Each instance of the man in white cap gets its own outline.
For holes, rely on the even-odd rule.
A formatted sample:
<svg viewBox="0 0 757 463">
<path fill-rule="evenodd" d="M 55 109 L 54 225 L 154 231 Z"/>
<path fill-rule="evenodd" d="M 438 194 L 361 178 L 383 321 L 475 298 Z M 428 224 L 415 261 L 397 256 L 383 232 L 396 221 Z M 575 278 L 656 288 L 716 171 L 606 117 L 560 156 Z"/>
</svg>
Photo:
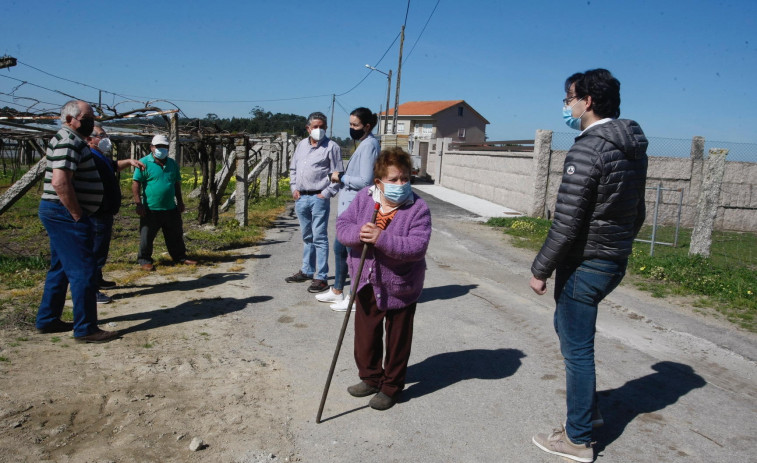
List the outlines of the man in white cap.
<svg viewBox="0 0 757 463">
<path fill-rule="evenodd" d="M 174 262 L 189 265 L 197 265 L 196 261 L 187 258 L 185 245 L 183 239 L 183 231 L 181 215 L 185 209 L 181 192 L 181 177 L 179 168 L 176 162 L 168 156 L 169 141 L 165 135 L 155 135 L 150 144 L 151 153 L 140 160 L 145 166 L 145 170 L 135 170 L 133 177 L 132 191 L 137 213 L 140 217 L 140 246 L 138 256 L 138 263 L 144 271 L 151 271 L 155 269 L 152 258 L 153 242 L 159 230 L 162 230 L 167 249 Z"/>
</svg>

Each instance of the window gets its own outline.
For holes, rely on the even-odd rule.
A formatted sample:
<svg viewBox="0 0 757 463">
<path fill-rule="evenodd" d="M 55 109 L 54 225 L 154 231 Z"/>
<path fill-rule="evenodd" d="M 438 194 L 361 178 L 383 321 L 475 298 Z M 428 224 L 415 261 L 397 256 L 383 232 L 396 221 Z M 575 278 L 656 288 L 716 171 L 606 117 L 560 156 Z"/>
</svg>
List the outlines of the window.
<svg viewBox="0 0 757 463">
<path fill-rule="evenodd" d="M 399 121 L 397 123 L 397 133 L 404 133 L 405 131 L 405 122 Z"/>
<path fill-rule="evenodd" d="M 464 107 L 460 106 L 456 109 L 458 109 L 458 116 L 462 117 L 463 115 L 463 108 Z"/>
<path fill-rule="evenodd" d="M 426 136 L 430 136 L 432 135 L 433 125 L 429 123 L 430 124 L 423 124 L 422 129 L 422 135 Z"/>
<path fill-rule="evenodd" d="M 458 138 L 463 139 L 465 138 L 465 134 L 466 130 L 465 128 L 459 128 L 458 131 Z"/>
</svg>

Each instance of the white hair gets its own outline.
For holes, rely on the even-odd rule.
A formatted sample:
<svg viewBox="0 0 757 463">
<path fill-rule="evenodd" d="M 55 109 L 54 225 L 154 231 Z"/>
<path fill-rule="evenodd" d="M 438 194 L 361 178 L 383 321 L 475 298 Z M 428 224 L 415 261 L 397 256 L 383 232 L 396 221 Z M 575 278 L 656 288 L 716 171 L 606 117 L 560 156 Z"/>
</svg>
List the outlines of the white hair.
<svg viewBox="0 0 757 463">
<path fill-rule="evenodd" d="M 82 113 L 79 104 L 79 100 L 71 100 L 64 104 L 64 105 L 61 109 L 61 119 L 65 122 L 66 116 L 71 116 L 74 118 L 78 117 Z"/>
</svg>

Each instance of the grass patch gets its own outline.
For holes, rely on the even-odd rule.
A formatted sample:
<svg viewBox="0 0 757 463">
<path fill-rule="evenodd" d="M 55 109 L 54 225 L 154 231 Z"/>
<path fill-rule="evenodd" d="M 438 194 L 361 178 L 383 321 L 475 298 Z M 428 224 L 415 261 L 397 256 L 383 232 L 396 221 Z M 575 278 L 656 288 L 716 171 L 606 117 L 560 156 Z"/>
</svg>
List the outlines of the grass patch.
<svg viewBox="0 0 757 463">
<path fill-rule="evenodd" d="M 0 328 L 11 327 L 33 329 L 50 257 L 49 240 L 37 214 L 42 188 L 41 181 L 3 214 L 0 223 Z M 189 198 L 195 183 L 192 167 L 184 167 L 182 171 L 183 191 L 188 212 L 182 216 L 189 258 L 200 260 L 201 265 L 238 261 L 231 250 L 254 245 L 261 240 L 266 230 L 283 210 L 290 197 L 288 179 L 282 179 L 279 184 L 279 198 L 254 198 L 248 208 L 249 226 L 241 228 L 236 221 L 234 208 L 219 214 L 219 226 L 197 225 L 198 198 Z M 105 273 L 119 272 L 118 283 L 123 286 L 129 285 L 146 274 L 135 265 L 139 243 L 139 220 L 131 200 L 131 175 L 125 170 L 120 181 L 123 197 L 121 210 L 115 218 L 111 245 Z M 172 264 L 161 234 L 155 239 L 153 256 L 161 274 L 190 274 L 196 270 L 190 267 Z M 0 194 L 25 172 L 0 172 Z M 62 318 L 66 321 L 73 321 L 71 309 L 67 308 Z M 227 190 L 227 194 L 233 190 L 233 182 Z"/>
<path fill-rule="evenodd" d="M 757 234 L 753 233 L 718 231 L 713 233 L 711 257 L 688 256 L 691 230 L 682 228 L 679 232 L 677 247 L 656 245 L 654 256 L 649 256 L 650 245 L 646 243 L 635 243 L 629 260 L 628 273 L 638 277 L 635 285 L 655 297 L 662 298 L 669 296 L 697 296 L 694 306 L 713 309 L 738 326 L 757 333 L 757 259 Z M 505 233 L 513 237 L 516 246 L 538 251 L 546 238 L 551 222 L 543 219 L 520 217 L 516 218 L 495 218 L 488 220 L 487 225 L 502 228 Z M 656 241 L 674 242 L 675 227 L 660 227 L 656 234 Z M 651 226 L 642 228 L 639 237 L 646 239 L 651 235 Z"/>
<path fill-rule="evenodd" d="M 551 221 L 543 219 L 528 217 L 514 217 L 512 218 L 491 218 L 487 221 L 487 225 L 502 228 L 505 233 L 513 237 L 513 246 L 539 251 L 551 226 Z"/>
</svg>

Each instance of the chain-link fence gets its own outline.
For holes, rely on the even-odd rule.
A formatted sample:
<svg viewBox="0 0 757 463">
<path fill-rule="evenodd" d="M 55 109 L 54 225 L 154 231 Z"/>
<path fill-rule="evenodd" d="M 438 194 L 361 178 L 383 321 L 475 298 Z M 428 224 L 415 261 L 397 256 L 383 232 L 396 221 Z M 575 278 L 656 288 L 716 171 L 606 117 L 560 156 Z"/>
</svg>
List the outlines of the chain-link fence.
<svg viewBox="0 0 757 463">
<path fill-rule="evenodd" d="M 647 137 L 649 141 L 649 146 L 647 152 L 649 156 L 664 157 L 689 157 L 691 154 L 691 149 L 692 139 L 682 139 L 659 137 Z M 705 138 L 705 143 L 704 156 L 707 157 L 710 149 L 717 148 L 722 148 L 730 150 L 727 156 L 727 161 L 753 162 L 757 163 L 757 143 L 746 143 L 715 141 L 711 141 Z M 568 150 L 574 142 L 578 132 L 570 133 L 554 132 L 552 142 L 552 150 Z"/>
</svg>

